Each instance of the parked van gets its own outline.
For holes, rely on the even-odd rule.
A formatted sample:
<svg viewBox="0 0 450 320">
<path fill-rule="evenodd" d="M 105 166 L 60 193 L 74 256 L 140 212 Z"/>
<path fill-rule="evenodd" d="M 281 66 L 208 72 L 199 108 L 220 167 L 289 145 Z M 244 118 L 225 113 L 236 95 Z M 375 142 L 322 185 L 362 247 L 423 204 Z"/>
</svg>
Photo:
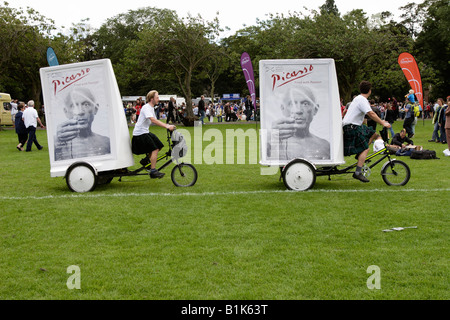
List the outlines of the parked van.
<svg viewBox="0 0 450 320">
<path fill-rule="evenodd" d="M 11 115 L 11 106 L 10 101 L 11 103 L 11 98 L 10 94 L 2 93 L 0 93 L 0 110 L 1 114 L 0 119 L 0 125 L 13 125 Z"/>
</svg>

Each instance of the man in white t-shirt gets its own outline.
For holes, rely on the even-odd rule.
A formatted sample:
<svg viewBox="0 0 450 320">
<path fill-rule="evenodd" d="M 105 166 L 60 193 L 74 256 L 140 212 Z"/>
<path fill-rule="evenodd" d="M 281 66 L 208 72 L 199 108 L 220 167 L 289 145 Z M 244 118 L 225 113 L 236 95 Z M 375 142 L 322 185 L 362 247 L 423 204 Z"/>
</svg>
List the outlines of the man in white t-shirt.
<svg viewBox="0 0 450 320">
<path fill-rule="evenodd" d="M 369 152 L 369 146 L 372 142 L 374 138 L 375 132 L 372 128 L 363 125 L 365 115 L 367 114 L 371 119 L 385 127 L 390 129 L 391 125 L 387 122 L 380 119 L 372 109 L 368 100 L 368 98 L 372 93 L 372 87 L 371 83 L 367 81 L 363 81 L 360 85 L 360 90 L 361 94 L 355 98 L 349 107 L 347 112 L 343 120 L 344 138 L 344 155 L 349 156 L 355 154 L 358 161 L 356 171 L 353 177 L 363 182 L 370 182 L 362 173 L 362 168 Z"/>
<path fill-rule="evenodd" d="M 31 152 L 32 145 L 35 144 L 39 151 L 43 149 L 37 140 L 36 135 L 37 123 L 39 122 L 40 127 L 44 129 L 44 127 L 39 117 L 37 112 L 34 107 L 34 101 L 30 100 L 27 104 L 28 106 L 24 112 L 22 118 L 26 127 L 28 135 L 28 140 L 26 150 L 26 152 Z"/>
<path fill-rule="evenodd" d="M 132 145 L 132 152 L 137 155 L 146 154 L 146 157 L 139 162 L 145 167 L 150 166 L 150 175 L 152 179 L 159 179 L 163 178 L 165 174 L 160 172 L 156 169 L 156 164 L 158 156 L 158 153 L 164 146 L 157 136 L 149 131 L 149 127 L 152 125 L 156 125 L 167 129 L 168 130 L 172 131 L 177 128 L 173 125 L 165 124 L 157 119 L 155 112 L 155 106 L 157 106 L 159 102 L 159 95 L 157 91 L 152 91 L 148 93 L 146 100 L 147 104 L 143 106 L 133 132 Z"/>
</svg>

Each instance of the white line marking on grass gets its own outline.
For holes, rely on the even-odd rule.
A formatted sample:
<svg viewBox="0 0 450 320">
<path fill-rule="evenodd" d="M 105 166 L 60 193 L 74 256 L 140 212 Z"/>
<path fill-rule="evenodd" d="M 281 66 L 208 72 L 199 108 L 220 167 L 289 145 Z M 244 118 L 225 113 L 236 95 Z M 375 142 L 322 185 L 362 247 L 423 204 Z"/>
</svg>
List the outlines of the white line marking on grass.
<svg viewBox="0 0 450 320">
<path fill-rule="evenodd" d="M 224 192 L 185 193 L 124 193 L 102 194 L 89 193 L 83 194 L 75 194 L 52 196 L 53 195 L 43 196 L 8 197 L 4 196 L 0 197 L 0 200 L 11 200 L 15 201 L 20 200 L 40 200 L 63 199 L 81 199 L 112 198 L 135 197 L 197 197 L 212 196 L 243 195 L 266 194 L 293 194 L 323 193 L 371 193 L 376 192 L 384 193 L 388 192 L 391 193 L 393 189 L 371 189 L 363 190 L 359 189 L 341 190 L 329 189 L 331 190 L 311 190 L 303 192 L 297 192 L 285 190 L 267 190 Z M 450 191 L 450 188 L 444 188 L 442 189 L 405 189 L 401 192 L 417 192 L 421 193 L 430 192 L 446 192 Z"/>
</svg>

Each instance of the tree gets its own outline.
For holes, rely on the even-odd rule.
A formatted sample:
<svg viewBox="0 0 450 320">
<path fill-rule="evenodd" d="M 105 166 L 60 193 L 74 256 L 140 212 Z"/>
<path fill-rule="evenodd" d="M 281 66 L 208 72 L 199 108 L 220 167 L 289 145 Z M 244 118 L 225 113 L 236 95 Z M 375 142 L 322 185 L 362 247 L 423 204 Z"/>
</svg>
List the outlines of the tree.
<svg viewBox="0 0 450 320">
<path fill-rule="evenodd" d="M 0 75 L 0 91 L 5 91 L 11 93 L 14 97 L 24 99 L 32 99 L 36 101 L 36 105 L 39 106 L 40 100 L 41 87 L 39 73 L 40 68 L 46 66 L 46 49 L 50 45 L 51 37 L 51 32 L 55 29 L 53 21 L 44 17 L 40 13 L 29 7 L 25 10 L 21 8 L 17 9 L 8 7 L 8 3 L 4 2 L 0 9 L 0 46 L 2 54 L 0 58 L 0 67 L 3 71 Z"/>
<path fill-rule="evenodd" d="M 426 11 L 425 9 L 427 5 L 427 0 L 423 3 L 419 4 L 413 3 L 409 3 L 399 9 L 404 12 L 400 15 L 402 25 L 405 26 L 411 36 L 411 37 L 415 38 L 420 32 L 421 27 L 426 19 L 425 13 L 426 15 Z"/>
<path fill-rule="evenodd" d="M 133 53 L 129 51 L 126 52 L 134 62 L 135 66 L 141 66 L 143 71 L 144 76 L 154 76 L 161 72 L 165 73 L 170 72 L 177 80 L 180 89 L 186 99 L 186 109 L 189 120 L 194 118 L 192 106 L 192 84 L 194 75 L 199 73 L 205 69 L 208 60 L 212 59 L 217 53 L 215 40 L 219 33 L 220 29 L 219 23 L 217 18 L 210 22 L 202 19 L 201 16 L 194 17 L 190 16 L 182 19 L 167 17 L 156 26 L 152 27 L 146 27 L 140 34 L 140 38 L 135 44 L 136 49 Z"/>
<path fill-rule="evenodd" d="M 340 16 L 340 13 L 336 5 L 334 0 L 326 0 L 324 4 L 319 8 L 321 14 L 333 14 L 337 16 Z"/>
<path fill-rule="evenodd" d="M 217 53 L 213 55 L 206 62 L 205 69 L 205 73 L 207 78 L 210 82 L 209 96 L 214 100 L 216 85 L 216 83 L 221 75 L 229 69 L 229 58 L 225 52 L 223 48 L 217 45 L 213 45 L 214 51 Z"/>
<path fill-rule="evenodd" d="M 353 90 L 358 85 L 367 60 L 378 53 L 378 46 L 383 44 L 381 35 L 369 29 L 367 25 L 367 18 L 362 10 L 355 10 L 341 17 L 334 14 L 313 12 L 311 16 L 295 13 L 287 17 L 277 16 L 270 21 L 263 22 L 260 32 L 257 36 L 257 43 L 267 58 L 302 59 L 333 58 L 336 63 L 339 84 L 342 98 L 350 100 Z"/>
<path fill-rule="evenodd" d="M 122 13 L 110 18 L 96 31 L 88 38 L 85 39 L 87 43 L 87 48 L 85 56 L 86 60 L 109 58 L 112 62 L 121 92 L 131 95 L 137 95 L 137 92 L 142 92 L 150 85 L 149 81 L 141 76 L 141 68 L 130 68 L 130 62 L 126 53 L 136 50 L 139 44 L 137 44 L 144 29 L 152 29 L 159 25 L 165 20 L 173 20 L 178 19 L 174 11 L 166 9 L 161 9 L 150 7 L 145 7 L 135 10 L 130 10 L 126 13 Z"/>
<path fill-rule="evenodd" d="M 450 8 L 448 0 L 427 0 L 422 5 L 423 10 L 426 17 L 421 30 L 417 37 L 414 48 L 414 54 L 417 60 L 423 62 L 426 67 L 434 69 L 434 83 L 431 83 L 432 87 L 431 96 L 435 99 L 448 96 L 450 92 L 450 81 L 448 81 L 450 70 L 450 30 L 449 26 Z"/>
</svg>

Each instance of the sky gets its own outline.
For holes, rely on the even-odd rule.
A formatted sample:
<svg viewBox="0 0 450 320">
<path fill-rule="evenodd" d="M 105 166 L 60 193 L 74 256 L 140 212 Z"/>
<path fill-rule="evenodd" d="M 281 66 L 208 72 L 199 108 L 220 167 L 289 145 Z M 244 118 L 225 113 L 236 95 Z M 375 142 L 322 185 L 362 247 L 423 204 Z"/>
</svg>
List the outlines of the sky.
<svg viewBox="0 0 450 320">
<path fill-rule="evenodd" d="M 148 6 L 163 9 L 163 8 L 175 10 L 180 17 L 185 17 L 189 13 L 195 16 L 199 14 L 205 19 L 210 21 L 215 18 L 217 12 L 219 12 L 220 27 L 227 27 L 231 29 L 230 33 L 234 34 L 237 30 L 242 29 L 244 24 L 247 26 L 256 25 L 256 19 L 267 20 L 268 14 L 287 13 L 295 11 L 304 11 L 304 7 L 315 10 L 325 3 L 325 0 L 278 0 L 274 1 L 254 0 L 222 0 L 218 1 L 210 0 L 128 0 L 121 1 L 109 0 L 74 0 L 70 1 L 62 0 L 6 0 L 11 8 L 30 7 L 38 11 L 44 16 L 53 20 L 58 28 L 69 27 L 74 23 L 79 23 L 82 19 L 89 18 L 90 26 L 97 29 L 108 19 L 122 13 Z M 384 11 L 391 11 L 396 17 L 400 17 L 400 7 L 412 2 L 419 3 L 423 1 L 409 0 L 380 0 L 376 1 L 346 0 L 334 0 L 342 15 L 354 9 L 363 9 L 369 16 Z"/>
</svg>

